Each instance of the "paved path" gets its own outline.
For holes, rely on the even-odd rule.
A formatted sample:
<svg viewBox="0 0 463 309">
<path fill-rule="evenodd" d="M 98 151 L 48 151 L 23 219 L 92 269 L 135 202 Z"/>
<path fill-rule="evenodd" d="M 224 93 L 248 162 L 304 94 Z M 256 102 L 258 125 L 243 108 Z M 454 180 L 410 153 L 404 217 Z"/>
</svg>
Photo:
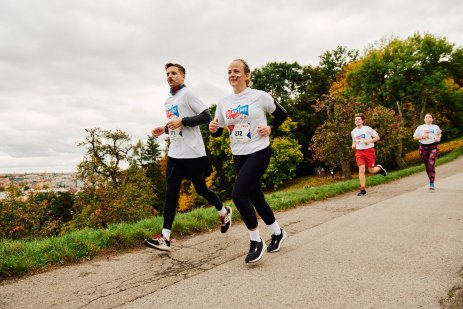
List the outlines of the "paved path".
<svg viewBox="0 0 463 309">
<path fill-rule="evenodd" d="M 259 263 L 248 265 L 243 262 L 248 246 L 247 234 L 243 224 L 233 224 L 229 233 L 222 235 L 217 231 L 196 235 L 173 243 L 174 251 L 167 254 L 146 248 L 114 257 L 103 258 L 78 265 L 64 267 L 33 276 L 0 283 L 0 308 L 247 308 L 252 307 L 283 308 L 439 308 L 439 302 L 455 284 L 463 284 L 461 273 L 463 266 L 463 157 L 451 163 L 438 167 L 437 183 L 438 189 L 433 193 L 427 192 L 425 173 L 420 173 L 392 183 L 370 188 L 366 197 L 358 197 L 351 193 L 277 214 L 278 221 L 290 234 L 279 253 L 266 254 Z M 262 226 L 261 231 L 266 240 L 270 238 L 269 231 Z"/>
</svg>

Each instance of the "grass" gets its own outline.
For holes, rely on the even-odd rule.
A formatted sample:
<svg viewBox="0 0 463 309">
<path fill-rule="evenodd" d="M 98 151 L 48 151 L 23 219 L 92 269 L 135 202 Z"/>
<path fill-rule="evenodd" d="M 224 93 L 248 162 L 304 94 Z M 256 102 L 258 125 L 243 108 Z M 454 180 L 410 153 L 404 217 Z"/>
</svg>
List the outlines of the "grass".
<svg viewBox="0 0 463 309">
<path fill-rule="evenodd" d="M 115 224 L 104 230 L 88 229 L 72 232 L 60 237 L 53 237 L 31 241 L 19 240 L 0 240 L 0 279 L 19 276 L 48 268 L 53 266 L 88 260 L 97 255 L 140 247 L 144 238 L 148 237 L 162 228 L 162 217 L 159 216 L 134 223 Z M 302 187 L 297 184 L 283 190 L 266 194 L 267 200 L 274 210 L 283 210 L 296 207 L 301 204 L 332 197 L 358 188 L 358 178 L 349 180 L 330 183 L 315 187 L 310 186 Z M 173 230 L 177 236 L 207 231 L 218 227 L 217 213 L 213 207 L 196 209 L 186 213 L 178 213 L 174 222 Z M 388 173 L 387 177 L 377 176 L 367 177 L 368 186 L 373 186 L 393 181 L 424 170 L 424 164 Z M 463 154 L 463 148 L 459 148 L 439 158 L 436 165 L 439 165 L 454 160 Z M 239 212 L 233 211 L 234 220 L 239 220 Z M 228 201 L 227 205 L 232 206 Z"/>
</svg>

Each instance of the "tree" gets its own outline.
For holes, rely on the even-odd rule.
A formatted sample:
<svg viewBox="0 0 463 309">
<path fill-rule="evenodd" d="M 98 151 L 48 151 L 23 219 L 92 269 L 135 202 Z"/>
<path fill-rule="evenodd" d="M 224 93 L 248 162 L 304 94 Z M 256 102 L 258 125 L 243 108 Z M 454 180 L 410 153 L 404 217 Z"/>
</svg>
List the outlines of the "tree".
<svg viewBox="0 0 463 309">
<path fill-rule="evenodd" d="M 352 177 L 350 168 L 353 160 L 352 149 L 351 150 L 352 139 L 350 133 L 353 129 L 352 120 L 357 108 L 361 110 L 363 105 L 353 102 L 341 97 L 337 99 L 333 96 L 327 96 L 315 103 L 315 108 L 318 112 L 322 112 L 326 114 L 326 119 L 324 123 L 317 128 L 315 133 L 311 140 L 312 141 L 311 148 L 313 152 L 313 160 L 320 162 L 324 162 L 331 166 L 340 168 L 345 179 L 351 179 Z"/>
<path fill-rule="evenodd" d="M 161 153 L 157 139 L 152 136 L 148 136 L 146 146 L 141 143 L 140 158 L 139 162 L 141 166 L 145 172 L 146 177 L 150 180 L 153 191 L 153 196 L 155 196 L 152 207 L 161 213 L 164 204 L 165 188 L 165 179 L 160 159 Z"/>
<path fill-rule="evenodd" d="M 395 148 L 396 165 L 404 168 L 405 162 L 401 159 L 404 151 L 403 142 L 405 138 L 409 139 L 412 130 L 418 122 L 422 121 L 425 112 L 437 112 L 452 109 L 452 104 L 456 110 L 461 111 L 461 100 L 457 99 L 461 94 L 455 91 L 451 96 L 448 80 L 453 67 L 453 72 L 459 72 L 451 63 L 453 45 L 447 42 L 445 38 L 436 37 L 430 34 L 421 35 L 417 33 L 404 40 L 393 38 L 388 41 L 384 41 L 378 46 L 371 47 L 363 58 L 358 61 L 358 65 L 349 72 L 346 76 L 347 87 L 346 94 L 372 106 L 379 105 L 395 110 L 400 119 L 399 123 L 402 128 L 400 137 Z M 458 62 L 459 57 L 458 52 L 455 56 L 455 61 Z M 449 117 L 446 113 L 443 117 Z"/>
<path fill-rule="evenodd" d="M 268 168 L 262 178 L 262 182 L 264 186 L 272 186 L 276 189 L 280 185 L 286 180 L 294 178 L 296 175 L 297 166 L 303 161 L 303 155 L 301 151 L 301 147 L 297 142 L 292 133 L 296 131 L 297 127 L 297 123 L 288 118 L 281 126 L 279 130 L 283 136 L 279 137 L 275 137 L 271 139 L 271 148 L 272 154 Z"/>
<path fill-rule="evenodd" d="M 251 75 L 253 83 L 253 88 L 262 90 L 267 92 L 286 109 L 289 116 L 298 124 L 298 129 L 294 132 L 294 137 L 301 148 L 304 158 L 299 164 L 297 168 L 297 175 L 299 176 L 311 174 L 312 169 L 310 160 L 311 155 L 308 144 L 317 126 L 321 123 L 319 118 L 316 116 L 312 106 L 329 88 L 329 80 L 319 67 L 301 66 L 296 62 L 291 64 L 286 62 L 282 63 L 273 62 L 254 70 Z M 273 133 L 275 137 L 281 137 L 284 133 L 277 132 Z"/>
<path fill-rule="evenodd" d="M 113 131 L 109 130 L 102 130 L 99 128 L 85 129 L 88 135 L 84 141 L 77 144 L 81 147 L 86 147 L 86 155 L 82 161 L 78 166 L 78 178 L 89 181 L 94 184 L 99 181 L 98 178 L 102 178 L 103 181 L 112 181 L 114 186 L 118 186 L 121 162 L 128 161 L 130 152 L 134 148 L 130 143 L 130 138 L 128 134 L 120 130 Z"/>
<path fill-rule="evenodd" d="M 86 227 L 106 228 L 109 224 L 114 223 L 139 220 L 152 215 L 151 206 L 156 196 L 153 192 L 150 181 L 145 174 L 145 170 L 138 165 L 144 163 L 143 158 L 144 150 L 143 143 L 139 141 L 135 146 L 131 144 L 130 136 L 121 130 L 107 131 L 96 128 L 85 130 L 89 134 L 84 141 L 77 145 L 87 147 L 86 155 L 78 167 L 78 176 L 84 183 L 83 189 L 78 194 L 73 207 L 75 214 L 72 220 L 66 223 L 62 230 L 62 233 Z M 122 170 L 121 165 L 129 166 Z"/>
<path fill-rule="evenodd" d="M 298 144 L 293 135 L 297 127 L 297 123 L 288 118 L 279 129 L 282 133 L 282 137 L 272 137 L 271 142 L 272 156 L 267 170 L 262 179 L 263 186 L 272 186 L 275 188 L 281 184 L 285 180 L 295 177 L 296 169 L 299 163 L 303 160 L 303 156 L 300 150 L 301 146 Z M 224 188 L 228 193 L 227 197 L 231 197 L 231 192 L 232 184 L 235 178 L 235 173 L 232 154 L 229 144 L 228 130 L 224 130 L 228 132 L 217 138 L 210 138 L 207 147 L 211 154 L 211 161 L 217 173 L 216 177 L 221 178 L 221 185 L 216 185 L 219 189 Z"/>
<path fill-rule="evenodd" d="M 335 50 L 327 51 L 319 56 L 320 60 L 320 67 L 323 73 L 329 78 L 330 82 L 334 82 L 338 78 L 339 74 L 343 72 L 344 67 L 350 63 L 357 60 L 359 56 L 359 50 L 349 50 L 344 46 L 338 46 Z"/>
</svg>

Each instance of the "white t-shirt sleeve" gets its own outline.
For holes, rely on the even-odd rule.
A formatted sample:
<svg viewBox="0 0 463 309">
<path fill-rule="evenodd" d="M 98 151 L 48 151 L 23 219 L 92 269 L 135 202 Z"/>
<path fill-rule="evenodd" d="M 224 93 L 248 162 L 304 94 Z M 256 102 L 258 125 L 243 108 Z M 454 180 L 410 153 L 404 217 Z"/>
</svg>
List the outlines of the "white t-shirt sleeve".
<svg viewBox="0 0 463 309">
<path fill-rule="evenodd" d="M 268 113 L 272 113 L 275 111 L 276 107 L 273 97 L 269 94 L 265 92 L 263 92 L 262 95 L 262 99 L 264 111 Z"/>
<path fill-rule="evenodd" d="M 442 131 L 439 126 L 436 125 L 436 135 L 438 135 L 442 133 Z"/>
<path fill-rule="evenodd" d="M 223 128 L 225 125 L 225 120 L 223 116 L 223 112 L 222 112 L 220 103 L 219 103 L 216 108 L 215 115 L 214 114 L 214 119 L 218 119 L 218 121 L 219 127 Z"/>
<path fill-rule="evenodd" d="M 414 139 L 415 138 L 421 137 L 421 133 L 420 135 L 421 130 L 421 126 L 418 126 L 415 131 L 413 135 Z"/>
<path fill-rule="evenodd" d="M 377 132 L 378 131 L 376 131 L 370 127 L 368 131 L 368 134 L 373 138 L 379 135 Z"/>
<path fill-rule="evenodd" d="M 200 98 L 190 92 L 188 92 L 186 93 L 187 97 L 187 101 L 190 107 L 196 114 L 200 114 L 202 112 L 207 109 L 207 107 Z"/>
</svg>

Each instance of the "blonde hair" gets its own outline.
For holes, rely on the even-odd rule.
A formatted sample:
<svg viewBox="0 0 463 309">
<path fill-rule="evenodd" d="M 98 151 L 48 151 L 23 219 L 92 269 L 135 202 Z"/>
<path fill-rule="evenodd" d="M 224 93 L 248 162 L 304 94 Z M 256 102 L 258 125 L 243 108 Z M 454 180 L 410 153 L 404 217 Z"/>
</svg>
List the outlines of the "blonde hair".
<svg viewBox="0 0 463 309">
<path fill-rule="evenodd" d="M 245 60 L 241 59 L 236 59 L 232 61 L 242 62 L 244 69 L 244 73 L 249 75 L 249 79 L 246 80 L 246 86 L 249 87 L 252 85 L 252 82 L 250 78 L 251 76 L 251 72 L 250 68 L 248 64 Z"/>
</svg>

